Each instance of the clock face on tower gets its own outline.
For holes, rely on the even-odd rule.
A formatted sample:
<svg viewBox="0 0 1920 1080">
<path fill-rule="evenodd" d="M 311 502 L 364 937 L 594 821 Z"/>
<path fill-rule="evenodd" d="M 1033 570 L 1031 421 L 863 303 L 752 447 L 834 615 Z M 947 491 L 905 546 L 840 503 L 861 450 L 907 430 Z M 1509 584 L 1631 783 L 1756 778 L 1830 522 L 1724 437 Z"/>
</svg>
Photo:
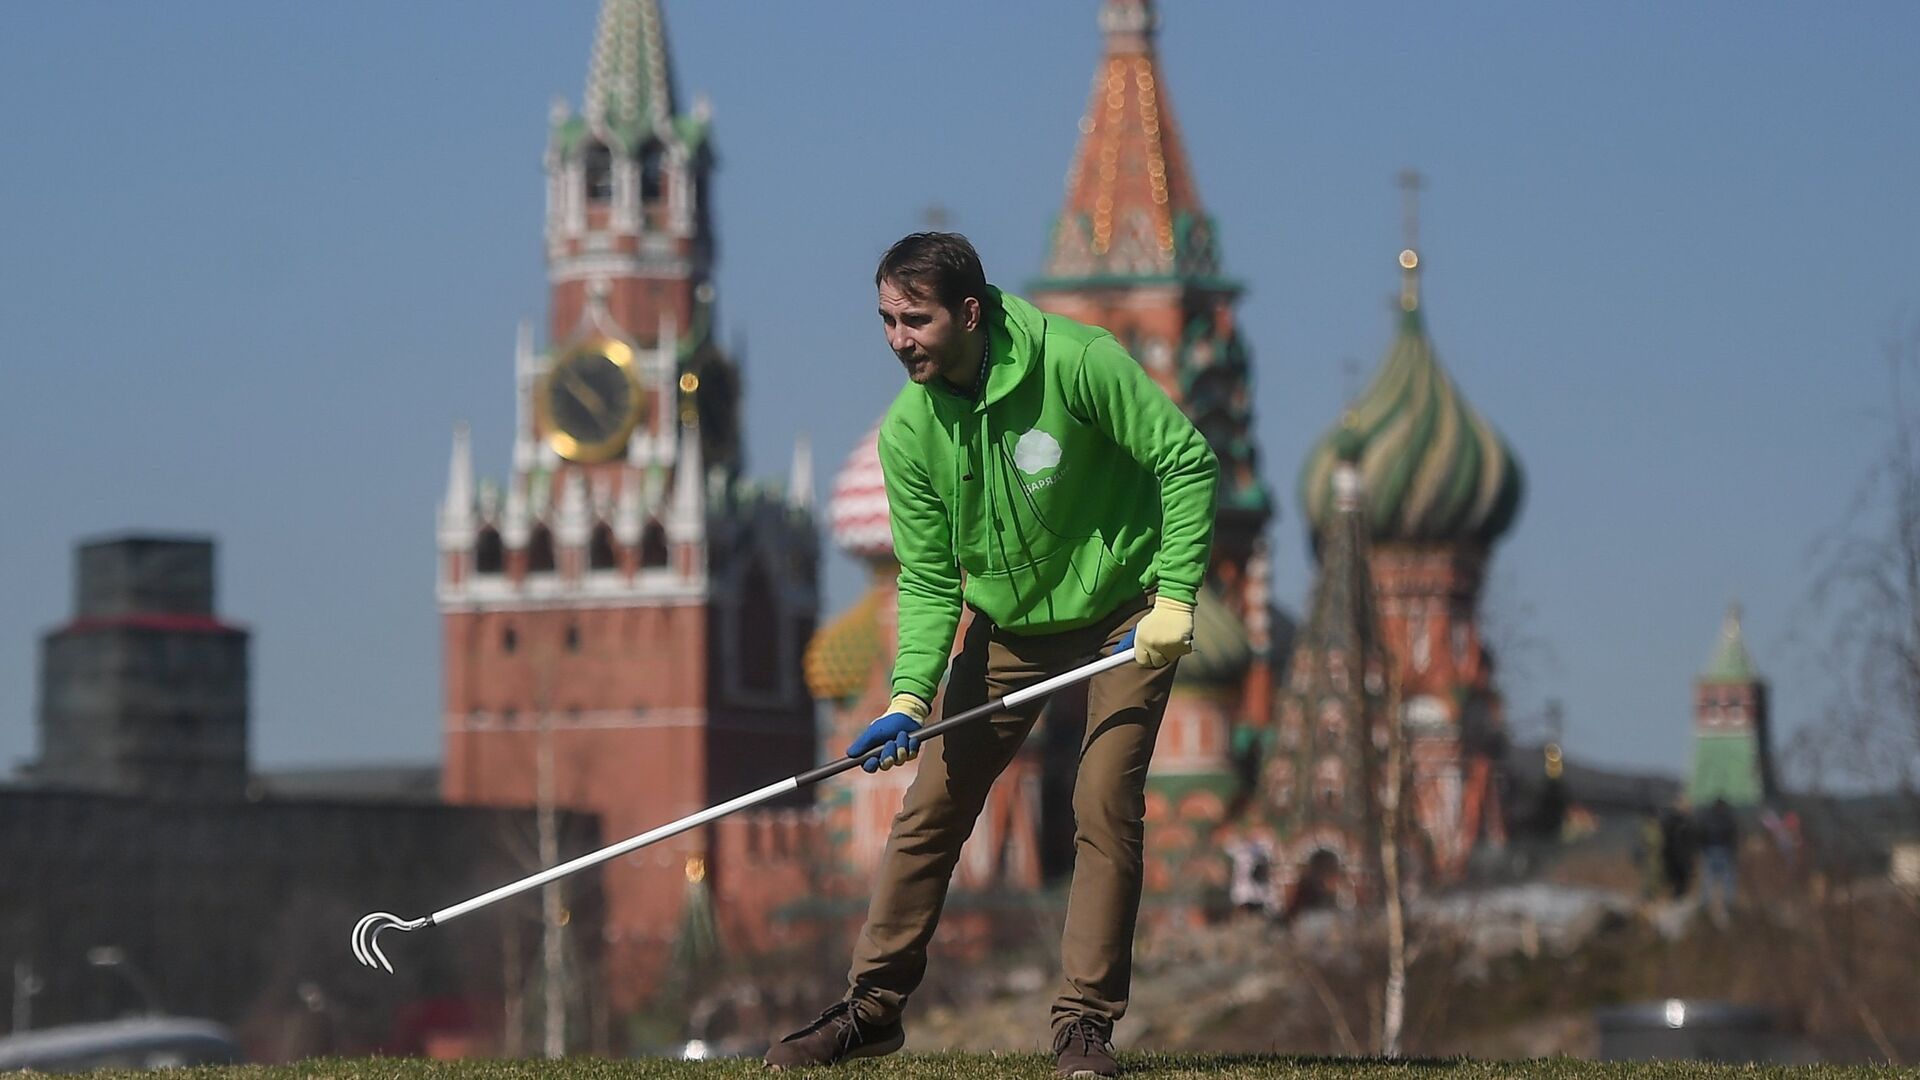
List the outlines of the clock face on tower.
<svg viewBox="0 0 1920 1080">
<path fill-rule="evenodd" d="M 644 414 L 644 392 L 634 371 L 632 349 L 621 342 L 601 339 L 578 343 L 555 357 L 534 390 L 536 414 L 548 442 L 557 453 L 570 461 L 590 463 L 608 460 L 624 451 L 628 437 Z"/>
</svg>

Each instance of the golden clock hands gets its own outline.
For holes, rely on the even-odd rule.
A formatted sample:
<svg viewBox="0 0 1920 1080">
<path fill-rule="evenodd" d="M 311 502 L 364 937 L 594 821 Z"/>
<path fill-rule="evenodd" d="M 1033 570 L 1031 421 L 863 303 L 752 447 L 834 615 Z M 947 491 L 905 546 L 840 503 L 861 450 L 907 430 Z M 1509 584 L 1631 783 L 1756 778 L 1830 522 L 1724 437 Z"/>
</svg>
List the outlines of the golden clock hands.
<svg viewBox="0 0 1920 1080">
<path fill-rule="evenodd" d="M 597 419 L 605 421 L 607 410 L 605 400 L 575 372 L 570 369 L 562 369 L 564 383 L 577 399 L 587 406 Z"/>
</svg>

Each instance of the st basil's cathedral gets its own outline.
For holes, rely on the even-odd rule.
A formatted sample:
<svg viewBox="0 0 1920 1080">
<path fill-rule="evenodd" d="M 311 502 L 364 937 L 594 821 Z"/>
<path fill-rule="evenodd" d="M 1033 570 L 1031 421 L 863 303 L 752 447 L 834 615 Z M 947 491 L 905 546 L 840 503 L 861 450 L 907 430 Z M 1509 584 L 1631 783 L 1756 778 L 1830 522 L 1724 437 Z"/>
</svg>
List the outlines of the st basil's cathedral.
<svg viewBox="0 0 1920 1080">
<path fill-rule="evenodd" d="M 1267 534 L 1276 512 L 1254 435 L 1252 351 L 1234 310 L 1243 286 L 1225 273 L 1217 222 L 1204 210 L 1157 56 L 1158 15 L 1150 0 L 1103 0 L 1097 22 L 1105 42 L 1040 275 L 1026 290 L 1042 309 L 1110 329 L 1207 436 L 1222 467 L 1212 564 L 1196 610 L 1196 652 L 1182 661 L 1148 781 L 1148 905 L 1196 917 L 1251 861 L 1278 905 L 1314 901 L 1351 904 L 1377 897 L 1387 720 L 1397 715 L 1406 743 L 1405 790 L 1415 875 L 1436 883 L 1460 878 L 1474 852 L 1504 843 L 1504 721 L 1490 654 L 1479 637 L 1478 603 L 1493 545 L 1513 523 L 1522 497 L 1522 473 L 1513 452 L 1454 386 L 1430 345 L 1419 300 L 1419 257 L 1412 237 L 1403 253 L 1397 335 L 1372 383 L 1307 458 L 1298 489 L 1318 573 L 1304 626 L 1297 627 L 1272 599 Z M 829 509 L 833 542 L 867 566 L 869 587 L 853 605 L 829 620 L 807 648 L 807 685 L 833 712 L 823 752 L 841 746 L 887 703 L 897 598 L 886 502 L 871 432 L 835 477 Z M 1034 889 L 1070 870 L 1076 721 L 1041 725 L 1001 779 L 960 862 L 959 894 Z M 861 881 L 879 854 L 912 772 L 896 769 L 874 781 L 823 795 L 830 849 L 845 880 Z M 1047 714 L 1080 715 L 1085 694 L 1061 693 Z"/>
</svg>

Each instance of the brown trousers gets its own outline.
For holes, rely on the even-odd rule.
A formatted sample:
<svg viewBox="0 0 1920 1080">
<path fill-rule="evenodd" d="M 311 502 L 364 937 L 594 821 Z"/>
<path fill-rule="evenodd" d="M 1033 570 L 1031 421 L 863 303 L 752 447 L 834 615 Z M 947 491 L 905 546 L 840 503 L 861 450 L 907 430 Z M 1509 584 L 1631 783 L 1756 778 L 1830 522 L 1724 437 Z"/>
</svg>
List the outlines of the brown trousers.
<svg viewBox="0 0 1920 1080">
<path fill-rule="evenodd" d="M 1074 791 L 1075 859 L 1061 948 L 1063 982 L 1051 1013 L 1054 1029 L 1082 1016 L 1112 1025 L 1125 1013 L 1129 993 L 1133 940 L 1141 895 L 1146 775 L 1173 678 L 1174 664 L 1157 670 L 1128 665 L 1103 673 L 1088 683 L 1088 713 Z M 883 862 L 876 875 L 868 918 L 854 949 L 849 996 L 863 1020 L 881 1025 L 897 1019 L 925 973 L 928 951 L 958 858 L 995 779 L 1012 759 L 1046 704 L 1043 699 L 957 729 L 924 745 L 902 810 L 893 822 Z M 1044 637 L 1004 633 L 976 612 L 952 666 L 942 714 L 953 715 L 1099 657 L 1144 616 L 1150 601 L 1140 596 L 1089 627 Z"/>
</svg>

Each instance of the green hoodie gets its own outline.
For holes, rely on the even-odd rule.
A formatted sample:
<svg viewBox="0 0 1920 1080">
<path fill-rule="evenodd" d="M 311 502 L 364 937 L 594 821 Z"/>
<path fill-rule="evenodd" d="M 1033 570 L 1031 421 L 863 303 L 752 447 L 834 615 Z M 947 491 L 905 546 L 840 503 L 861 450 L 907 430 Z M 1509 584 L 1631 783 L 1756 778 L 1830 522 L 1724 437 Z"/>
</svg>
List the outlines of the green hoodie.
<svg viewBox="0 0 1920 1080">
<path fill-rule="evenodd" d="M 1041 312 L 1028 302 L 990 286 L 986 317 L 990 340 L 985 391 L 977 401 L 942 382 L 906 385 L 891 406 L 878 435 L 899 575 L 898 649 L 891 687 L 931 701 L 944 672 L 964 601 L 1012 633 L 1051 634 L 1091 624 L 1145 589 L 1193 603 L 1206 570 L 1212 531 L 1218 462 L 1204 437 L 1106 330 Z"/>
</svg>

